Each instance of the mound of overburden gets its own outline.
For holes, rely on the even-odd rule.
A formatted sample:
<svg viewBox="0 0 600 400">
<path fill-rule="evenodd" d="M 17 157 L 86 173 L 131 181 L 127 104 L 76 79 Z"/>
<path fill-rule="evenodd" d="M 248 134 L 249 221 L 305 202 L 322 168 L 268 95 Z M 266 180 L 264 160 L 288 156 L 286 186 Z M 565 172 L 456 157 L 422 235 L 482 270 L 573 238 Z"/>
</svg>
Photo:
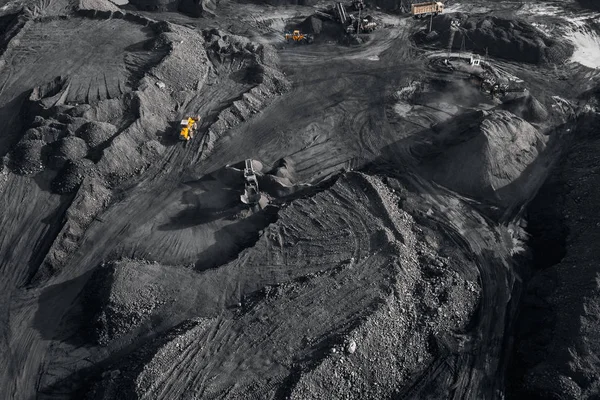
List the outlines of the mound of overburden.
<svg viewBox="0 0 600 400">
<path fill-rule="evenodd" d="M 310 16 L 300 23 L 297 27 L 299 29 L 304 33 L 319 34 L 321 31 L 323 25 L 322 21 L 314 16 Z"/>
<path fill-rule="evenodd" d="M 537 64 L 546 63 L 560 63 L 568 59 L 572 54 L 574 49 L 572 44 L 564 40 L 549 37 L 528 23 L 523 21 L 506 19 L 495 17 L 468 16 L 464 14 L 448 14 L 433 18 L 433 33 L 423 30 L 415 34 L 415 40 L 420 43 L 427 43 L 443 48 L 447 48 L 451 33 L 450 26 L 453 19 L 460 20 L 460 27 L 453 38 L 452 49 L 460 49 L 464 39 L 465 49 L 483 54 L 487 50 L 490 55 L 520 62 L 525 62 Z"/>
<path fill-rule="evenodd" d="M 516 392 L 512 398 L 574 399 L 589 399 L 598 398 L 600 369 L 600 282 L 598 278 L 598 266 L 600 231 L 598 227 L 598 200 L 600 196 L 600 139 L 597 134 L 598 118 L 581 123 L 574 132 L 577 136 L 574 144 L 565 154 L 528 208 L 528 229 L 532 234 L 531 246 L 534 251 L 537 271 L 527 285 L 523 298 L 515 344 L 514 364 Z"/>
<path fill-rule="evenodd" d="M 52 168 L 61 168 L 67 161 L 75 161 L 85 157 L 88 152 L 88 148 L 84 140 L 80 138 L 72 136 L 67 136 L 53 144 L 51 153 L 48 161 Z"/>
<path fill-rule="evenodd" d="M 10 155 L 10 159 L 13 172 L 24 175 L 34 174 L 40 172 L 44 169 L 44 151 L 45 142 L 41 140 L 23 140 L 18 143 L 12 151 Z"/>
<path fill-rule="evenodd" d="M 110 288 L 99 295 L 110 326 L 122 330 L 153 306 L 155 285 L 174 290 L 181 299 L 176 306 L 162 305 L 161 312 L 187 320 L 186 311 L 196 319 L 191 329 L 161 338 L 163 342 L 144 347 L 127 361 L 122 358 L 113 366 L 120 374 L 103 374 L 94 399 L 112 400 L 115 395 L 101 393 L 101 386 L 123 387 L 121 398 L 175 399 L 182 393 L 193 393 L 199 399 L 225 398 L 233 400 L 258 399 L 391 399 L 439 355 L 437 339 L 448 342 L 446 332 L 462 335 L 480 299 L 480 289 L 474 276 L 464 277 L 460 271 L 477 267 L 458 252 L 440 254 L 439 249 L 446 248 L 448 239 L 420 228 L 412 217 L 398 207 L 399 196 L 379 178 L 357 173 L 343 175 L 331 188 L 312 197 L 298 200 L 280 211 L 278 220 L 267 227 L 254 245 L 228 264 L 199 273 L 182 268 L 162 268 L 155 264 L 125 261 L 113 270 L 113 275 L 95 281 Z M 181 296 L 187 290 L 189 297 Z"/>
<path fill-rule="evenodd" d="M 436 140 L 439 151 L 425 161 L 425 166 L 435 181 L 451 189 L 475 198 L 499 196 L 499 191 L 504 190 L 512 183 L 521 177 L 525 170 L 530 166 L 545 147 L 546 138 L 526 121 L 507 111 L 495 111 L 490 113 L 481 111 L 478 119 L 471 121 L 467 120 L 448 126 L 442 127 Z"/>
<path fill-rule="evenodd" d="M 117 128 L 113 125 L 108 123 L 102 122 L 92 121 L 83 125 L 80 130 L 79 135 L 91 148 L 97 147 L 103 144 L 109 140 L 117 132 Z"/>
<path fill-rule="evenodd" d="M 502 108 L 530 122 L 538 123 L 547 120 L 549 114 L 546 108 L 534 97 L 530 95 L 526 95 L 503 103 Z"/>
<path fill-rule="evenodd" d="M 99 344 L 106 345 L 112 340 L 123 336 L 142 324 L 151 314 L 153 310 L 164 303 L 164 291 L 160 283 L 160 278 L 163 267 L 146 262 L 140 262 L 132 260 L 122 260 L 108 263 L 102 266 L 95 274 L 86 291 L 87 295 L 86 304 L 90 311 L 94 313 L 93 322 L 95 330 L 95 337 Z"/>
</svg>

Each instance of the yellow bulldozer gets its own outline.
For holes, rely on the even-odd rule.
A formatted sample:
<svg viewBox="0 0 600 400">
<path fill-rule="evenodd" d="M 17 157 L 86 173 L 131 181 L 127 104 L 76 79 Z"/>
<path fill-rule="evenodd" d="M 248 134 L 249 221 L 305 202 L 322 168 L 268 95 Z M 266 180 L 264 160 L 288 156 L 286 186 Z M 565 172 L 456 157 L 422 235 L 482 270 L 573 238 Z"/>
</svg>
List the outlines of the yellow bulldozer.
<svg viewBox="0 0 600 400">
<path fill-rule="evenodd" d="M 290 32 L 285 33 L 285 38 L 287 42 L 293 41 L 297 43 L 312 43 L 313 41 L 313 36 L 308 34 L 304 34 L 299 31 L 301 30 L 294 30 L 294 31 L 290 33 Z"/>
<path fill-rule="evenodd" d="M 200 119 L 199 115 L 194 117 L 189 117 L 186 119 L 181 120 L 180 126 L 181 126 L 179 137 L 180 140 L 188 141 L 193 138 L 195 132 L 197 128 Z"/>
</svg>

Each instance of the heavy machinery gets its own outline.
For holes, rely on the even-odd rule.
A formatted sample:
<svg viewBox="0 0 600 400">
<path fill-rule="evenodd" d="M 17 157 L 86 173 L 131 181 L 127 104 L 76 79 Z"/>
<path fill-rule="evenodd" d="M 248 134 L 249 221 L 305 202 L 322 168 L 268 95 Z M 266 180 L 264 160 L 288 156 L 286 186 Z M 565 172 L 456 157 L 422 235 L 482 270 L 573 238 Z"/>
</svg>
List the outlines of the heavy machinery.
<svg viewBox="0 0 600 400">
<path fill-rule="evenodd" d="M 193 138 L 194 133 L 196 130 L 200 119 L 199 115 L 194 117 L 189 117 L 186 119 L 181 120 L 180 125 L 181 128 L 179 136 L 180 140 L 188 141 Z"/>
<path fill-rule="evenodd" d="M 370 15 L 364 18 L 357 18 L 352 15 L 349 19 L 349 24 L 346 28 L 346 33 L 352 34 L 357 33 L 370 33 L 377 29 L 377 24 Z"/>
<path fill-rule="evenodd" d="M 334 7 L 335 13 L 337 17 L 337 18 L 342 25 L 342 26 L 346 26 L 347 25 L 348 15 L 345 8 L 344 4 L 340 2 L 337 2 Z"/>
<path fill-rule="evenodd" d="M 261 197 L 258 186 L 258 182 L 250 158 L 245 161 L 244 175 L 245 183 L 245 188 L 244 193 L 240 196 L 240 200 L 245 204 L 252 205 L 256 204 L 260 201 Z"/>
<path fill-rule="evenodd" d="M 352 6 L 356 11 L 361 10 L 365 8 L 366 6 L 364 2 L 364 0 L 353 0 L 352 2 Z"/>
<path fill-rule="evenodd" d="M 411 14 L 416 18 L 423 18 L 432 15 L 437 15 L 443 12 L 444 8 L 444 4 L 441 2 L 426 2 L 422 3 L 411 4 Z"/>
<path fill-rule="evenodd" d="M 285 38 L 287 42 L 291 42 L 289 41 L 292 40 L 297 43 L 305 44 L 308 43 L 312 43 L 314 39 L 312 35 L 306 34 L 301 33 L 300 30 L 295 30 L 291 33 L 285 33 Z"/>
</svg>

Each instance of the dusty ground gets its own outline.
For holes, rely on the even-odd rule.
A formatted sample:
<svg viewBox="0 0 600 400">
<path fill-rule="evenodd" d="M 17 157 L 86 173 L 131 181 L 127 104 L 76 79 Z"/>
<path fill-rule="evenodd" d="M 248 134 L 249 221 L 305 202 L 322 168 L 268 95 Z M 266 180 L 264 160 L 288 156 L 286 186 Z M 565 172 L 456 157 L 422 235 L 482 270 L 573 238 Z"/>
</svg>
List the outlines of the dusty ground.
<svg viewBox="0 0 600 400">
<path fill-rule="evenodd" d="M 446 12 L 466 23 L 449 54 L 457 66 L 465 50 L 492 47 L 485 59 L 499 76 L 521 79 L 527 89 L 495 99 L 481 92 L 469 74 L 450 73 L 439 66 L 447 53 L 446 15 L 434 18 L 435 37 L 419 33 L 428 23 L 390 12 L 398 5 L 383 1 L 370 11 L 382 27 L 353 46 L 328 21 L 314 45 L 285 44 L 281 33 L 330 4 L 307 6 L 203 1 L 204 18 L 178 13 L 176 3 L 156 2 L 158 12 L 101 1 L 54 1 L 0 4 L 0 269 L 2 276 L 0 291 L 0 392 L 10 399 L 242 399 L 533 398 L 592 398 L 599 395 L 597 273 L 594 264 L 595 195 L 597 96 L 582 93 L 598 87 L 598 15 L 576 2 L 453 2 Z M 241 161 L 253 158 L 268 207 L 252 211 L 240 203 Z M 196 113 L 203 118 L 195 138 L 186 144 L 176 141 L 178 120 Z"/>
</svg>

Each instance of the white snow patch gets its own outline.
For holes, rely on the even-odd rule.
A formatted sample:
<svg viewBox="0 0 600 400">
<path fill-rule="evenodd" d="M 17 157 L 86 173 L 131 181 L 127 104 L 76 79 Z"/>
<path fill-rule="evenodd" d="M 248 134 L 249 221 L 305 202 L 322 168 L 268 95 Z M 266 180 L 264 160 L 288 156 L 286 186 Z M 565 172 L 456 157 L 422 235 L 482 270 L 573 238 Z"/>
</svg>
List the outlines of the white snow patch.
<svg viewBox="0 0 600 400">
<path fill-rule="evenodd" d="M 401 102 L 394 104 L 394 110 L 397 114 L 398 115 L 402 117 L 407 117 L 410 112 L 411 112 L 413 108 L 410 104 L 402 102 Z"/>
<path fill-rule="evenodd" d="M 548 36 L 551 36 L 553 33 L 555 29 L 555 27 L 553 26 L 551 27 L 546 24 L 534 22 L 532 22 L 531 25 Z"/>
<path fill-rule="evenodd" d="M 560 16 L 564 14 L 564 10 L 560 7 L 549 5 L 544 5 L 529 3 L 525 3 L 517 13 L 518 14 L 530 14 L 544 16 Z"/>
<path fill-rule="evenodd" d="M 584 26 L 576 29 L 569 29 L 566 33 L 566 37 L 572 42 L 575 47 L 574 52 L 571 58 L 571 61 L 576 62 L 590 68 L 600 68 L 600 36 L 589 28 Z"/>
<path fill-rule="evenodd" d="M 377 55 L 373 55 L 375 56 L 371 56 L 367 57 L 368 60 L 373 61 L 379 61 L 379 56 Z"/>
</svg>

